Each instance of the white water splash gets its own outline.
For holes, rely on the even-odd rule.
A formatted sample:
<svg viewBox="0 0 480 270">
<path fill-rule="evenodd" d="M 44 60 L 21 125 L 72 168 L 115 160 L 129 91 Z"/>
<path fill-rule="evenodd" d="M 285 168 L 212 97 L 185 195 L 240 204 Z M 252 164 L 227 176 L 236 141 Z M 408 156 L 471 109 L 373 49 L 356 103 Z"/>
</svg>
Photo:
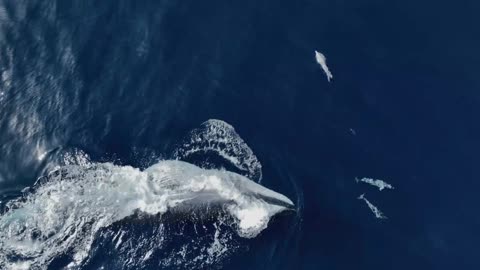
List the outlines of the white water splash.
<svg viewBox="0 0 480 270">
<path fill-rule="evenodd" d="M 174 153 L 174 157 L 182 160 L 198 153 L 214 152 L 230 163 L 243 173 L 242 174 L 255 181 L 261 182 L 262 176 L 262 165 L 249 147 L 230 124 L 220 120 L 211 119 L 201 124 L 200 128 L 193 130 L 183 144 Z"/>
<path fill-rule="evenodd" d="M 365 201 L 365 202 L 369 208 L 378 220 L 379 219 L 387 219 L 387 217 L 374 205 L 365 197 L 365 194 L 361 194 L 357 199 Z"/>
<path fill-rule="evenodd" d="M 315 50 L 315 57 L 317 62 L 321 67 L 325 73 L 327 77 L 328 82 L 330 82 L 333 77 L 333 76 L 328 67 L 326 61 L 326 56 L 321 53 Z"/>
<path fill-rule="evenodd" d="M 355 180 L 358 184 L 358 182 L 363 182 L 371 185 L 376 187 L 381 191 L 384 189 L 394 189 L 394 187 L 388 183 L 384 181 L 379 179 L 365 178 L 365 177 L 360 179 L 356 177 Z"/>
</svg>

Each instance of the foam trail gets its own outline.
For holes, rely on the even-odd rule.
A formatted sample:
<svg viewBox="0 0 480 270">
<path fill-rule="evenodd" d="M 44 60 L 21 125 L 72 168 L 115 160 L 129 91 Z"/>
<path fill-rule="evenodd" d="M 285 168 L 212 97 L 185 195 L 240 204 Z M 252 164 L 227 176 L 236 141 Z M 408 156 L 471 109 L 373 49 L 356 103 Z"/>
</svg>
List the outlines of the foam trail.
<svg viewBox="0 0 480 270">
<path fill-rule="evenodd" d="M 327 77 L 328 82 L 330 82 L 333 77 L 333 76 L 328 67 L 326 63 L 326 57 L 321 53 L 315 50 L 315 56 L 317 63 L 321 66 Z"/>
<path fill-rule="evenodd" d="M 149 215 L 161 215 L 169 211 L 178 211 L 188 215 L 193 210 L 210 211 L 216 204 L 226 214 L 230 215 L 234 221 L 232 225 L 240 237 L 253 238 L 266 228 L 271 217 L 280 212 L 293 207 L 293 202 L 283 195 L 268 189 L 236 173 L 218 170 L 207 170 L 182 161 L 161 161 L 143 171 L 129 166 L 117 166 L 110 163 L 90 163 L 85 166 L 67 165 L 53 172 L 44 179 L 40 181 L 23 197 L 8 203 L 8 211 L 0 216 L 0 269 L 15 269 L 20 267 L 45 269 L 53 259 L 68 251 L 73 253 L 70 267 L 78 267 L 85 261 L 98 232 L 114 223 L 139 212 Z M 116 240 L 116 247 L 121 246 L 123 238 L 121 234 Z"/>
<path fill-rule="evenodd" d="M 358 184 L 358 182 L 363 182 L 371 185 L 376 187 L 381 191 L 386 188 L 387 189 L 394 189 L 394 187 L 388 183 L 382 180 L 369 178 L 365 178 L 365 177 L 360 179 L 356 177 L 355 180 Z"/>
<path fill-rule="evenodd" d="M 211 119 L 201 124 L 200 128 L 194 129 L 184 141 L 182 145 L 174 151 L 174 158 L 184 160 L 197 153 L 204 154 L 208 152 L 212 152 L 217 154 L 236 168 L 245 176 L 260 183 L 262 178 L 262 166 L 261 164 L 251 149 L 238 134 L 235 130 L 233 126 L 221 120 Z"/>
<path fill-rule="evenodd" d="M 369 208 L 378 220 L 379 219 L 387 219 L 387 217 L 374 205 L 365 197 L 365 194 L 361 194 L 357 199 L 365 201 L 365 202 Z"/>
</svg>

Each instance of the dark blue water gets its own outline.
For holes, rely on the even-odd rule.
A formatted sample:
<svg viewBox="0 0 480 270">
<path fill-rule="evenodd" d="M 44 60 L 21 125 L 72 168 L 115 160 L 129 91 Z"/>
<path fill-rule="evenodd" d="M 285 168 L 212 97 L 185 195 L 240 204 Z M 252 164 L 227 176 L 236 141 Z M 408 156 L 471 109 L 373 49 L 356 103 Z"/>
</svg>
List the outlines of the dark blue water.
<svg viewBox="0 0 480 270">
<path fill-rule="evenodd" d="M 231 124 L 253 151 L 263 165 L 262 185 L 284 194 L 297 204 L 299 214 L 276 217 L 256 239 L 235 239 L 239 247 L 226 258 L 207 267 L 233 269 L 480 269 L 476 255 L 480 241 L 478 208 L 480 128 L 477 118 L 480 114 L 479 76 L 480 56 L 479 3 L 472 1 L 332 1 L 328 0 L 270 1 L 257 0 L 231 1 L 7 1 L 0 2 L 0 199 L 4 205 L 46 172 L 48 157 L 72 149 L 81 149 L 95 161 L 145 168 L 160 158 L 169 158 L 172 151 L 190 131 L 209 119 L 221 119 Z M 129 267 L 116 264 L 114 248 L 98 244 L 81 269 L 119 269 Z M 355 183 L 354 177 L 382 178 L 396 189 L 379 192 L 374 187 Z M 135 231 L 148 230 L 156 220 L 136 221 L 127 220 L 114 225 L 127 228 L 134 238 Z M 335 78 L 329 84 L 314 57 L 314 50 L 322 51 Z M 385 220 L 376 219 L 363 201 L 355 199 L 362 193 L 389 218 Z M 155 254 L 144 269 L 170 268 L 159 264 L 163 254 Z M 49 269 L 63 269 L 69 257 L 53 259 Z M 172 241 L 184 241 L 190 235 Z"/>
</svg>

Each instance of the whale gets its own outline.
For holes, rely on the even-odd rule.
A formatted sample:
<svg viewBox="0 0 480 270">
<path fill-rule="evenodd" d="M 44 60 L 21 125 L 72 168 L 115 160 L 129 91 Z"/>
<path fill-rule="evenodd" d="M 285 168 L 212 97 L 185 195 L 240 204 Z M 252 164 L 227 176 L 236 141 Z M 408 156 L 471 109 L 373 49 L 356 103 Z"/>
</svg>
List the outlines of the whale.
<svg viewBox="0 0 480 270">
<path fill-rule="evenodd" d="M 0 266 L 10 265 L 9 256 L 15 253 L 15 258 L 31 265 L 46 265 L 66 250 L 79 250 L 74 257 L 77 262 L 82 262 L 86 257 L 91 247 L 98 232 L 116 223 L 136 216 L 137 214 L 160 217 L 160 222 L 164 214 L 168 220 L 177 220 L 181 217 L 187 218 L 191 215 L 201 215 L 220 218 L 227 215 L 233 220 L 232 228 L 243 238 L 253 238 L 266 228 L 271 218 L 279 213 L 295 211 L 295 205 L 288 197 L 261 185 L 240 174 L 224 170 L 214 169 L 205 169 L 180 160 L 163 160 L 143 170 L 129 166 L 121 166 L 110 163 L 92 163 L 88 165 L 70 165 L 62 167 L 38 181 L 32 188 L 24 191 L 24 195 L 8 203 L 6 212 L 0 215 Z M 172 215 L 178 218 L 169 219 Z"/>
</svg>

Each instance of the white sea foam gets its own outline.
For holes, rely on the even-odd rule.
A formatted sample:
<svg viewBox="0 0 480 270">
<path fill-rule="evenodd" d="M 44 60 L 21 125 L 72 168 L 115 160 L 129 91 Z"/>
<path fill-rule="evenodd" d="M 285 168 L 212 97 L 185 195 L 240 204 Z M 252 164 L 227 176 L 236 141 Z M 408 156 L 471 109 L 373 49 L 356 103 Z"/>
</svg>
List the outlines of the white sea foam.
<svg viewBox="0 0 480 270">
<path fill-rule="evenodd" d="M 365 194 L 361 194 L 357 199 L 362 200 L 364 201 L 375 216 L 376 218 L 381 219 L 387 219 L 387 217 L 374 205 L 365 197 Z"/>
<path fill-rule="evenodd" d="M 333 76 L 328 67 L 326 61 L 326 57 L 321 53 L 317 51 L 315 51 L 315 57 L 317 62 L 321 67 L 325 73 L 327 77 L 327 80 L 330 82 L 333 77 Z"/>
<path fill-rule="evenodd" d="M 249 147 L 230 124 L 220 120 L 211 119 L 201 124 L 200 128 L 193 130 L 181 146 L 175 150 L 174 157 L 178 159 L 184 159 L 194 154 L 199 153 L 213 152 L 220 156 L 238 169 L 241 173 L 254 181 L 261 182 L 262 174 L 262 165 Z"/>
<path fill-rule="evenodd" d="M 382 180 L 369 178 L 363 177 L 365 178 L 358 179 L 360 178 L 355 178 L 356 182 L 363 182 L 371 185 L 376 187 L 381 191 L 384 189 L 394 189 L 394 187 L 388 183 Z"/>
<path fill-rule="evenodd" d="M 87 166 L 67 165 L 52 173 L 44 181 L 40 181 L 31 191 L 22 198 L 8 204 L 9 210 L 0 217 L 0 268 L 14 268 L 20 265 L 25 265 L 45 268 L 55 257 L 70 250 L 74 255 L 70 267 L 78 267 L 87 257 L 97 232 L 139 211 L 146 214 L 162 214 L 170 210 L 183 211 L 195 207 L 222 205 L 223 210 L 235 220 L 234 226 L 241 237 L 254 237 L 266 228 L 271 217 L 277 213 L 286 209 L 294 204 L 286 197 L 266 188 L 238 174 L 226 171 L 203 169 L 182 161 L 162 161 L 142 171 L 128 166 L 118 166 L 108 163 L 91 163 Z M 123 232 L 114 239 L 116 248 L 122 246 L 124 237 Z M 222 253 L 222 248 L 217 239 L 210 252 Z"/>
</svg>

